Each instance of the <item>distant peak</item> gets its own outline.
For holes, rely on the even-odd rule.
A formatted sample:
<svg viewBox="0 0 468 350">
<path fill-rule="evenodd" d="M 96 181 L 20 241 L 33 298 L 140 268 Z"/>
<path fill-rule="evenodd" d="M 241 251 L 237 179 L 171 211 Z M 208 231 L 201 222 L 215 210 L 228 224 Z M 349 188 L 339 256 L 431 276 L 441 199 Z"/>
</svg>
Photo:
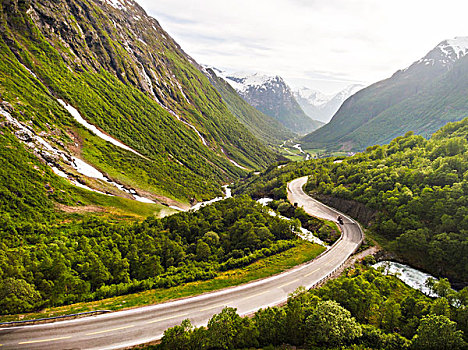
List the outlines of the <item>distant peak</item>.
<svg viewBox="0 0 468 350">
<path fill-rule="evenodd" d="M 468 54 L 468 37 L 456 37 L 452 39 L 448 39 L 441 42 L 425 56 L 416 62 L 414 63 L 417 65 L 435 66 L 434 65 L 450 68 L 453 64 L 455 62 Z M 408 68 L 403 71 L 408 70 L 409 66 Z"/>
<path fill-rule="evenodd" d="M 336 99 L 342 102 L 350 96 L 365 87 L 364 85 L 355 83 L 357 84 L 352 84 L 337 93 L 331 94 L 325 94 L 317 90 L 307 87 L 303 87 L 294 92 L 295 96 L 302 98 L 308 101 L 308 103 L 314 106 L 324 106 L 331 101 Z"/>
<path fill-rule="evenodd" d="M 456 37 L 453 39 L 448 39 L 441 42 L 438 46 L 441 50 L 445 51 L 445 53 L 450 54 L 451 52 L 447 50 L 451 49 L 457 56 L 457 58 L 459 58 L 467 54 L 468 52 L 468 36 L 464 36 L 466 37 Z"/>
</svg>

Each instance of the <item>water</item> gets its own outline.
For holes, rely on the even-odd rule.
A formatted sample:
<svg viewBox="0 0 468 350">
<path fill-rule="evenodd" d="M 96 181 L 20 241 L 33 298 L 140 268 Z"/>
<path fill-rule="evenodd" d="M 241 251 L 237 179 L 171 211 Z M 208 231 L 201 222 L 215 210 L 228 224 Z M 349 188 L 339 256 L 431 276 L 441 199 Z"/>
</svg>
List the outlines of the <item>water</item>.
<svg viewBox="0 0 468 350">
<path fill-rule="evenodd" d="M 385 268 L 385 274 L 394 274 L 401 280 L 409 286 L 422 292 L 427 295 L 433 297 L 438 296 L 431 292 L 429 288 L 427 288 L 425 284 L 427 279 L 431 278 L 435 279 L 434 277 L 426 273 L 420 271 L 411 267 L 400 263 L 389 261 L 381 261 L 371 266 L 377 269 L 378 268 L 384 266 Z"/>
<path fill-rule="evenodd" d="M 206 201 L 198 203 L 191 207 L 189 210 L 192 210 L 196 211 L 203 207 L 228 198 L 232 197 L 232 190 L 227 186 L 229 185 L 224 185 L 223 187 L 225 191 L 225 196 L 223 197 L 217 197 L 213 199 Z"/>
<path fill-rule="evenodd" d="M 300 232 L 297 232 L 297 235 L 301 238 L 307 241 L 315 243 L 325 247 L 329 250 L 329 245 L 324 242 L 317 237 L 310 231 L 302 227 L 300 227 Z M 273 201 L 273 199 L 271 198 L 262 198 L 257 200 L 257 202 L 265 206 L 269 203 Z M 272 216 L 276 216 L 286 220 L 293 220 L 291 219 L 278 214 L 274 211 L 271 209 L 267 212 Z"/>
</svg>

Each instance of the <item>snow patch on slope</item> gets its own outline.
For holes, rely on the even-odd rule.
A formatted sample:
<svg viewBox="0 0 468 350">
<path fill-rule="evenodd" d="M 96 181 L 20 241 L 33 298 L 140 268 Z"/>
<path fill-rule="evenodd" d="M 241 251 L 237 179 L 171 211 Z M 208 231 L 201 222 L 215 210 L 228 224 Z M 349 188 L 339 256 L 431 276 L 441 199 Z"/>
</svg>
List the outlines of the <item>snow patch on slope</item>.
<svg viewBox="0 0 468 350">
<path fill-rule="evenodd" d="M 145 157 L 133 149 L 125 145 L 119 141 L 106 134 L 101 131 L 95 126 L 87 122 L 75 108 L 62 100 L 58 98 L 58 101 L 74 118 L 77 122 L 86 128 L 91 131 L 97 136 L 104 140 L 109 142 L 116 146 L 134 153 L 141 157 L 145 158 Z"/>
<path fill-rule="evenodd" d="M 278 76 L 272 76 L 264 75 L 257 73 L 252 74 L 244 72 L 229 73 L 225 71 L 221 70 L 217 68 L 205 65 L 204 69 L 210 68 L 215 72 L 217 76 L 223 79 L 227 82 L 237 91 L 242 93 L 247 91 L 250 87 L 260 88 L 268 83 L 282 80 L 282 78 Z"/>
<path fill-rule="evenodd" d="M 320 106 L 327 103 L 328 102 L 335 96 L 333 95 L 326 95 L 317 90 L 306 87 L 302 87 L 294 92 L 295 98 L 300 97 L 308 101 L 311 105 L 316 106 Z"/>
<path fill-rule="evenodd" d="M 121 10 L 126 10 L 126 6 L 125 1 L 121 0 L 100 0 L 103 2 L 109 4 L 115 8 Z"/>
<path fill-rule="evenodd" d="M 439 48 L 445 53 L 449 56 L 452 52 L 456 54 L 457 59 L 458 59 L 464 56 L 468 53 L 468 37 L 455 37 L 454 39 L 450 39 L 446 40 L 440 44 L 439 43 Z"/>
<path fill-rule="evenodd" d="M 451 66 L 457 61 L 468 54 L 468 37 L 454 37 L 456 38 L 444 40 L 440 43 L 433 49 L 422 58 L 403 70 L 403 72 L 407 71 L 411 67 L 420 65 L 429 66 L 434 66 L 439 65 L 450 69 Z"/>
<path fill-rule="evenodd" d="M 56 175 L 66 179 L 76 186 L 95 192 L 106 195 L 113 196 L 112 194 L 102 192 L 98 190 L 89 187 L 79 182 L 67 174 L 59 161 L 61 159 L 67 164 L 73 168 L 79 173 L 87 177 L 94 178 L 105 182 L 132 196 L 134 200 L 146 203 L 156 203 L 150 199 L 139 196 L 134 189 L 129 189 L 113 181 L 97 169 L 77 157 L 70 156 L 67 152 L 61 150 L 53 146 L 44 139 L 36 134 L 33 129 L 17 120 L 8 112 L 0 108 L 0 115 L 6 118 L 7 122 L 19 130 L 14 134 L 17 138 L 35 151 L 43 159 Z"/>
</svg>

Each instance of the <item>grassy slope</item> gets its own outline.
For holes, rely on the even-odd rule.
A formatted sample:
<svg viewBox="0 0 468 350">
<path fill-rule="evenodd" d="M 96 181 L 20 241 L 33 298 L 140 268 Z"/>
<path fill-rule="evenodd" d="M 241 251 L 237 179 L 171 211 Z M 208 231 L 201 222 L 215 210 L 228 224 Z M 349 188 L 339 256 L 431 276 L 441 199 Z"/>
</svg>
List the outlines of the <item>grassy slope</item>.
<svg viewBox="0 0 468 350">
<path fill-rule="evenodd" d="M 304 143 L 303 147 L 315 147 L 337 149 L 344 145 L 348 148 L 361 150 L 371 145 L 388 143 L 394 138 L 402 135 L 410 130 L 427 137 L 448 122 L 461 120 L 468 114 L 468 101 L 466 97 L 468 89 L 468 59 L 465 57 L 456 63 L 452 70 L 448 72 L 432 72 L 429 76 L 420 66 L 408 72 L 398 72 L 391 78 L 374 84 L 367 88 L 362 90 L 346 101 L 328 125 L 303 138 Z"/>
<path fill-rule="evenodd" d="M 26 221 L 47 222 L 85 215 L 89 215 L 88 210 L 98 215 L 124 219 L 141 219 L 150 215 L 168 214 L 171 210 L 163 205 L 141 203 L 129 199 L 104 195 L 86 190 L 72 185 L 67 181 L 55 175 L 49 167 L 41 162 L 38 158 L 26 149 L 7 128 L 2 128 L 0 135 L 0 160 L 2 165 L 0 173 L 0 207 L 1 215 L 9 217 L 18 222 Z M 71 214 L 66 214 L 58 209 L 57 205 Z"/>
<path fill-rule="evenodd" d="M 181 82 L 190 103 L 184 102 L 181 90 L 169 89 L 168 104 L 185 119 L 194 124 L 210 143 L 209 147 L 205 147 L 196 133 L 159 106 L 153 98 L 138 85 L 134 57 L 122 48 L 121 33 L 110 24 L 117 14 L 104 12 L 92 1 L 83 3 L 79 9 L 88 13 L 73 12 L 70 2 L 55 4 L 49 8 L 39 0 L 32 5 L 40 18 L 33 23 L 22 7 L 14 11 L 11 4 L 3 3 L 2 13 L 3 33 L 0 45 L 0 90 L 3 100 L 9 101 L 15 110 L 17 118 L 24 121 L 32 120 L 38 131 L 43 130 L 50 133 L 47 124 L 63 131 L 75 126 L 74 121 L 55 100 L 53 94 L 62 98 L 76 107 L 85 118 L 113 136 L 145 155 L 148 159 L 140 158 L 94 139 L 84 143 L 84 156 L 97 167 L 118 178 L 124 168 L 125 175 L 119 178 L 139 183 L 140 187 L 186 201 L 191 198 L 202 199 L 220 194 L 219 184 L 244 174 L 242 170 L 234 166 L 222 153 L 221 146 L 230 157 L 247 167 L 256 168 L 275 160 L 276 156 L 260 144 L 229 112 L 219 96 L 206 79 L 188 60 L 172 40 L 164 47 L 159 42 L 160 58 L 166 66 L 160 68 Z M 72 30 L 76 27 L 87 33 L 92 32 L 100 34 L 101 47 L 90 46 Z M 59 36 L 46 30 L 41 16 L 45 16 L 41 11 L 53 17 Z M 71 32 L 63 34 L 61 15 L 69 18 Z M 22 67 L 18 60 L 31 69 L 40 79 L 35 78 Z M 106 65 L 107 60 L 114 64 L 116 72 Z M 153 40 L 152 45 L 159 40 L 155 31 Z"/>
</svg>

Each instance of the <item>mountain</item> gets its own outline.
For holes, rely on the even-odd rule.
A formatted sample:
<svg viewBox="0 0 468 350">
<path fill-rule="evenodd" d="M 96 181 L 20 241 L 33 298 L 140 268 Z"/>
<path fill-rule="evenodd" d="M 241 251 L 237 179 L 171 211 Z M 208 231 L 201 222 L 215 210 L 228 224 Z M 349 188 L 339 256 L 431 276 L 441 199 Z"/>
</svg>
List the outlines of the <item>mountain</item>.
<svg viewBox="0 0 468 350">
<path fill-rule="evenodd" d="M 443 41 L 426 55 L 405 69 L 397 71 L 392 77 L 374 84 L 358 92 L 346 100 L 330 122 L 322 128 L 304 137 L 303 142 L 307 147 L 352 150 L 361 150 L 373 144 L 382 144 L 390 142 L 393 138 L 404 134 L 408 131 L 414 131 L 418 134 L 428 136 L 447 123 L 460 120 L 468 114 L 468 37 L 459 37 L 454 39 Z"/>
<path fill-rule="evenodd" d="M 296 133 L 303 134 L 313 131 L 323 125 L 323 123 L 315 120 L 311 120 L 304 112 L 295 99 L 291 89 L 280 76 L 269 76 L 257 74 L 237 73 L 231 74 L 218 70 L 218 75 L 229 83 L 245 101 L 263 113 L 274 118 L 286 127 Z"/>
<path fill-rule="evenodd" d="M 327 124 L 333 116 L 338 110 L 345 100 L 363 88 L 365 87 L 360 84 L 352 84 L 336 94 L 326 95 L 316 90 L 305 87 L 298 90 L 294 91 L 294 96 L 297 101 L 306 114 L 312 119 L 320 121 Z"/>
<path fill-rule="evenodd" d="M 231 112 L 254 136 L 261 140 L 266 144 L 276 146 L 284 141 L 294 137 L 295 133 L 285 127 L 278 121 L 272 117 L 261 112 L 246 102 L 227 81 L 217 75 L 218 74 L 222 75 L 221 71 L 215 68 L 206 67 L 204 70 L 205 74 L 209 79 L 212 84 L 220 94 Z"/>
<path fill-rule="evenodd" d="M 1 131 L 17 135 L 20 142 L 20 146 L 35 154 L 57 174 L 68 179 L 67 191 L 78 190 L 70 182 L 103 193 L 134 199 L 148 198 L 162 203 L 188 205 L 188 201 L 205 199 L 221 194 L 221 185 L 245 174 L 245 170 L 265 167 L 277 160 L 277 156 L 251 134 L 229 110 L 219 94 L 200 70 L 200 66 L 133 0 L 68 0 L 53 2 L 44 0 L 26 1 L 13 0 L 0 2 L 0 94 L 0 123 L 7 126 Z M 5 141 L 0 147 L 11 147 L 11 142 Z M 18 192 L 17 188 L 10 188 L 10 192 Z"/>
</svg>

